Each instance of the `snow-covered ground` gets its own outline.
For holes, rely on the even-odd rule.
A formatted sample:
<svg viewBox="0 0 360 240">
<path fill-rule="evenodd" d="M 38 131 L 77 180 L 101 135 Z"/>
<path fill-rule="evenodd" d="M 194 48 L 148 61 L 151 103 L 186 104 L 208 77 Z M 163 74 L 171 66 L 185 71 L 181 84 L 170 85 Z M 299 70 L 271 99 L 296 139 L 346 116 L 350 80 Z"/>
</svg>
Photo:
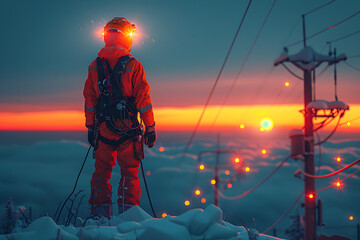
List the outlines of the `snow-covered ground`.
<svg viewBox="0 0 360 240">
<path fill-rule="evenodd" d="M 197 239 L 202 240 L 219 239 L 228 240 L 243 239 L 259 240 L 272 239 L 280 239 L 261 234 L 255 229 L 247 229 L 243 227 L 235 226 L 227 222 L 222 220 L 222 210 L 211 204 L 204 209 L 194 209 L 178 216 L 169 216 L 159 219 L 153 218 L 136 205 L 118 216 L 114 216 L 110 220 L 103 218 L 96 220 L 91 219 L 86 221 L 79 219 L 75 222 L 78 227 L 70 226 L 59 226 L 49 217 L 43 217 L 36 220 L 27 228 L 17 233 L 6 235 L 8 236 L 0 235 L 0 240 L 6 239 L 27 240 L 49 240 L 53 239 L 60 240 L 75 240 L 79 239 L 86 240 L 114 240 L 119 239 L 126 240 L 150 240 L 154 239 L 159 240 L 184 240 Z"/>
<path fill-rule="evenodd" d="M 42 141 L 29 144 L 0 145 L 0 217 L 4 216 L 6 202 L 10 196 L 18 206 L 32 207 L 34 220 L 45 213 L 53 217 L 60 201 L 64 200 L 71 191 L 88 146 L 80 141 Z M 214 191 L 210 181 L 214 176 L 213 170 L 207 167 L 214 163 L 215 157 L 210 155 L 204 156 L 202 162 L 205 166 L 204 171 L 199 171 L 198 153 L 202 151 L 212 151 L 216 149 L 216 137 L 212 136 L 194 142 L 182 164 L 181 157 L 188 139 L 188 135 L 181 139 L 175 134 L 172 139 L 165 139 L 160 132 L 159 140 L 154 148 L 146 150 L 146 157 L 143 162 L 151 196 L 157 217 L 165 213 L 170 216 L 183 216 L 193 209 L 205 209 L 214 202 Z M 301 161 L 295 161 L 290 159 L 266 182 L 250 194 L 242 198 L 230 201 L 220 197 L 219 205 L 223 212 L 226 222 L 239 226 L 254 227 L 253 219 L 255 219 L 257 228 L 261 233 L 272 225 L 291 205 L 303 190 L 304 181 L 294 176 L 295 171 L 302 166 Z M 274 169 L 289 153 L 289 140 L 286 133 L 282 138 L 274 138 L 270 132 L 258 138 L 241 134 L 234 137 L 222 136 L 220 147 L 239 151 L 239 156 L 251 170 L 244 175 L 235 177 L 230 189 L 226 183 L 220 183 L 221 194 L 230 197 L 240 195 L 253 187 Z M 356 225 L 360 217 L 360 210 L 359 173 L 345 180 L 340 189 L 335 186 L 318 193 L 323 203 L 323 220 L 326 227 L 318 227 L 318 232 L 329 235 L 338 234 L 356 238 Z M 336 170 L 358 159 L 360 155 L 360 138 L 337 138 L 323 145 L 321 159 L 321 170 L 315 173 L 322 175 Z M 90 190 L 89 182 L 94 169 L 94 161 L 90 155 L 76 189 L 84 190 L 77 199 L 86 194 L 80 207 L 79 214 L 83 219 L 89 216 L 89 208 L 86 203 Z M 277 236 L 286 238 L 285 231 L 292 224 L 294 215 L 303 213 L 301 206 L 302 198 L 292 210 L 276 227 Z M 230 167 L 220 171 L 220 177 L 226 181 L 230 181 L 237 171 L 233 166 L 234 155 L 225 154 L 220 156 L 220 163 Z M 358 169 L 359 165 L 353 167 L 329 179 L 320 179 L 316 181 L 316 188 L 321 189 L 332 184 L 338 179 L 342 179 Z M 150 213 L 151 211 L 142 178 L 140 177 L 142 187 L 141 208 Z M 111 183 L 115 190 L 120 177 L 119 167 L 114 167 Z M 145 220 L 149 222 L 168 222 L 173 225 L 172 217 L 166 217 L 159 220 Z M 63 218 L 68 214 L 66 207 L 58 224 L 64 224 Z M 320 164 L 318 152 L 316 152 L 316 166 Z M 46 217 L 36 221 L 52 222 Z M 196 189 L 202 190 L 200 195 L 193 194 Z M 342 160 L 341 164 L 335 160 L 339 156 Z M 116 202 L 116 189 L 112 200 Z M 115 225 L 110 229 L 117 229 L 120 223 Z M 350 216 L 354 217 L 353 221 L 348 220 Z M 273 235 L 273 230 L 266 233 Z M 261 153 L 264 148 L 267 154 Z M 218 222 L 224 227 L 224 222 Z M 76 230 L 70 234 L 76 235 Z M 189 205 L 183 204 L 187 200 Z"/>
</svg>

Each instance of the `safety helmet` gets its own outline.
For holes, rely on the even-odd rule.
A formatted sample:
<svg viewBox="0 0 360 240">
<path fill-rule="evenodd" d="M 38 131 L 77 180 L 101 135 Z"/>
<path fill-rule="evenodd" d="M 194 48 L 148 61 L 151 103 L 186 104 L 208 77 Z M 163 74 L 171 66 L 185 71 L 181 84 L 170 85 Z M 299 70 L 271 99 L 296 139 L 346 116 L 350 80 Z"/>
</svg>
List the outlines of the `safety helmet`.
<svg viewBox="0 0 360 240">
<path fill-rule="evenodd" d="M 109 21 L 104 28 L 104 32 L 105 32 L 109 30 L 115 30 L 121 33 L 126 37 L 132 37 L 132 35 L 136 30 L 135 24 L 131 24 L 126 18 L 122 17 L 116 17 Z"/>
</svg>

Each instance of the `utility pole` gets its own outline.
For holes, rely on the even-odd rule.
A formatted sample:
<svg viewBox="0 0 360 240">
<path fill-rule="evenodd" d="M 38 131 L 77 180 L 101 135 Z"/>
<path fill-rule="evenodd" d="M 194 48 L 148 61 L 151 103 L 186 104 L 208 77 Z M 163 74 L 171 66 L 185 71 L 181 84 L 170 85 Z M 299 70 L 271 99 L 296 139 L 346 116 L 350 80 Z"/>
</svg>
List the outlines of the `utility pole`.
<svg viewBox="0 0 360 240">
<path fill-rule="evenodd" d="M 312 110 L 307 108 L 308 104 L 313 101 L 312 96 L 313 91 L 312 88 L 312 78 L 311 74 L 321 63 L 326 62 L 329 64 L 334 64 L 342 60 L 346 60 L 346 56 L 343 54 L 336 58 L 320 54 L 316 52 L 310 47 L 306 45 L 305 15 L 302 15 L 303 25 L 303 38 L 304 48 L 299 53 L 292 55 L 288 55 L 287 50 L 273 63 L 276 66 L 285 62 L 290 62 L 303 71 L 304 89 L 304 120 L 305 128 L 304 136 L 305 134 L 304 164 L 305 172 L 314 176 L 315 170 L 314 158 L 313 117 Z M 316 206 L 315 183 L 315 178 L 305 177 L 304 181 L 305 183 L 305 224 L 304 228 L 305 232 L 305 240 L 316 240 Z"/>
<path fill-rule="evenodd" d="M 206 168 L 214 170 L 214 176 L 212 180 L 215 183 L 211 183 L 214 185 L 214 205 L 219 207 L 219 189 L 220 183 L 232 183 L 236 181 L 236 177 L 239 173 L 242 177 L 245 173 L 244 166 L 244 162 L 239 160 L 232 164 L 220 164 L 220 154 L 232 154 L 236 156 L 240 155 L 239 151 L 232 149 L 220 149 L 220 134 L 218 134 L 217 139 L 216 149 L 212 151 L 201 151 L 198 156 L 198 162 L 201 163 L 203 155 L 216 155 L 215 164 L 207 165 Z M 222 179 L 220 176 L 220 171 L 225 169 L 229 170 L 230 169 L 234 169 L 234 171 L 231 178 Z M 205 167 L 202 163 L 199 167 L 201 166 L 200 170 L 204 169 Z"/>
</svg>

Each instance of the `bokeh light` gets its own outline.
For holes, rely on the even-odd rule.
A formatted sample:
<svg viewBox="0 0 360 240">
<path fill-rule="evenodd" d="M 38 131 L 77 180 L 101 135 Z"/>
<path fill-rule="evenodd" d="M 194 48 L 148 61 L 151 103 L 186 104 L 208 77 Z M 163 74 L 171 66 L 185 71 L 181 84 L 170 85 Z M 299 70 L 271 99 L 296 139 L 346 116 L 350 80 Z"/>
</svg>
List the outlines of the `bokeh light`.
<svg viewBox="0 0 360 240">
<path fill-rule="evenodd" d="M 162 152 L 166 149 L 162 146 L 160 148 L 159 146 L 159 151 Z"/>
<path fill-rule="evenodd" d="M 206 203 L 207 199 L 206 201 L 206 198 L 202 198 L 201 201 L 202 203 Z"/>
<path fill-rule="evenodd" d="M 230 183 L 228 183 L 227 186 L 228 188 L 232 188 L 232 184 Z"/>
<path fill-rule="evenodd" d="M 250 172 L 250 167 L 246 167 L 245 170 L 246 172 Z"/>
<path fill-rule="evenodd" d="M 151 175 L 151 171 L 147 170 L 149 171 L 146 171 L 146 175 L 149 176 Z"/>
<path fill-rule="evenodd" d="M 198 189 L 196 189 L 195 192 L 196 195 L 200 195 L 201 193 L 202 192 Z"/>
<path fill-rule="evenodd" d="M 291 84 L 289 82 L 285 82 L 284 86 L 285 85 L 287 87 Z"/>
<path fill-rule="evenodd" d="M 228 175 L 230 174 L 230 170 L 225 170 L 225 174 Z"/>
<path fill-rule="evenodd" d="M 349 220 L 352 221 L 354 220 L 354 217 L 353 216 L 349 216 Z"/>
<path fill-rule="evenodd" d="M 190 204 L 190 201 L 187 200 L 183 203 L 187 206 L 191 205 Z"/>
<path fill-rule="evenodd" d="M 165 213 L 162 213 L 162 216 L 163 218 L 167 216 L 167 213 L 163 212 Z"/>
<path fill-rule="evenodd" d="M 238 158 L 236 158 L 234 159 L 235 163 L 239 163 L 240 161 L 240 159 Z"/>
<path fill-rule="evenodd" d="M 271 130 L 273 127 L 273 121 L 271 119 L 265 118 L 267 119 L 263 119 L 260 124 L 262 126 L 260 127 L 267 131 Z M 260 130 L 261 132 L 261 129 Z"/>
<path fill-rule="evenodd" d="M 202 170 L 204 170 L 205 167 L 202 163 L 200 166 L 199 164 L 199 169 Z"/>
<path fill-rule="evenodd" d="M 266 149 L 262 149 L 261 152 L 263 155 L 267 154 L 267 150 Z"/>
<path fill-rule="evenodd" d="M 245 127 L 245 125 L 244 124 L 240 124 L 240 129 L 244 129 Z"/>
<path fill-rule="evenodd" d="M 213 185 L 217 182 L 213 179 L 210 181 L 212 185 Z"/>
</svg>

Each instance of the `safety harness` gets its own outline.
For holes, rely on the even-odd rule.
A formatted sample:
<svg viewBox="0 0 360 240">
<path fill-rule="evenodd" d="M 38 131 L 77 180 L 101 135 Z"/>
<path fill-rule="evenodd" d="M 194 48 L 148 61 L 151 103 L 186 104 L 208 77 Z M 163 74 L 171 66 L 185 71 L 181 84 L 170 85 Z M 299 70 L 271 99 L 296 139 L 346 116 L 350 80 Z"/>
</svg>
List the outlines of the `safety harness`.
<svg viewBox="0 0 360 240">
<path fill-rule="evenodd" d="M 138 111 L 136 107 L 135 97 L 124 97 L 122 90 L 122 74 L 128 61 L 134 58 L 129 56 L 125 56 L 120 58 L 113 69 L 111 67 L 109 63 L 103 58 L 98 57 L 96 60 L 97 64 L 98 78 L 98 86 L 100 94 L 98 98 L 98 105 L 96 119 L 97 117 L 98 127 L 104 121 L 109 130 L 122 136 L 119 140 L 114 140 L 108 139 L 98 133 L 98 139 L 108 145 L 117 146 L 129 139 L 131 139 L 134 143 L 137 139 L 137 137 L 142 135 L 142 131 L 141 126 L 137 118 L 138 114 Z M 119 120 L 122 122 L 123 126 L 120 128 L 114 124 Z"/>
</svg>

